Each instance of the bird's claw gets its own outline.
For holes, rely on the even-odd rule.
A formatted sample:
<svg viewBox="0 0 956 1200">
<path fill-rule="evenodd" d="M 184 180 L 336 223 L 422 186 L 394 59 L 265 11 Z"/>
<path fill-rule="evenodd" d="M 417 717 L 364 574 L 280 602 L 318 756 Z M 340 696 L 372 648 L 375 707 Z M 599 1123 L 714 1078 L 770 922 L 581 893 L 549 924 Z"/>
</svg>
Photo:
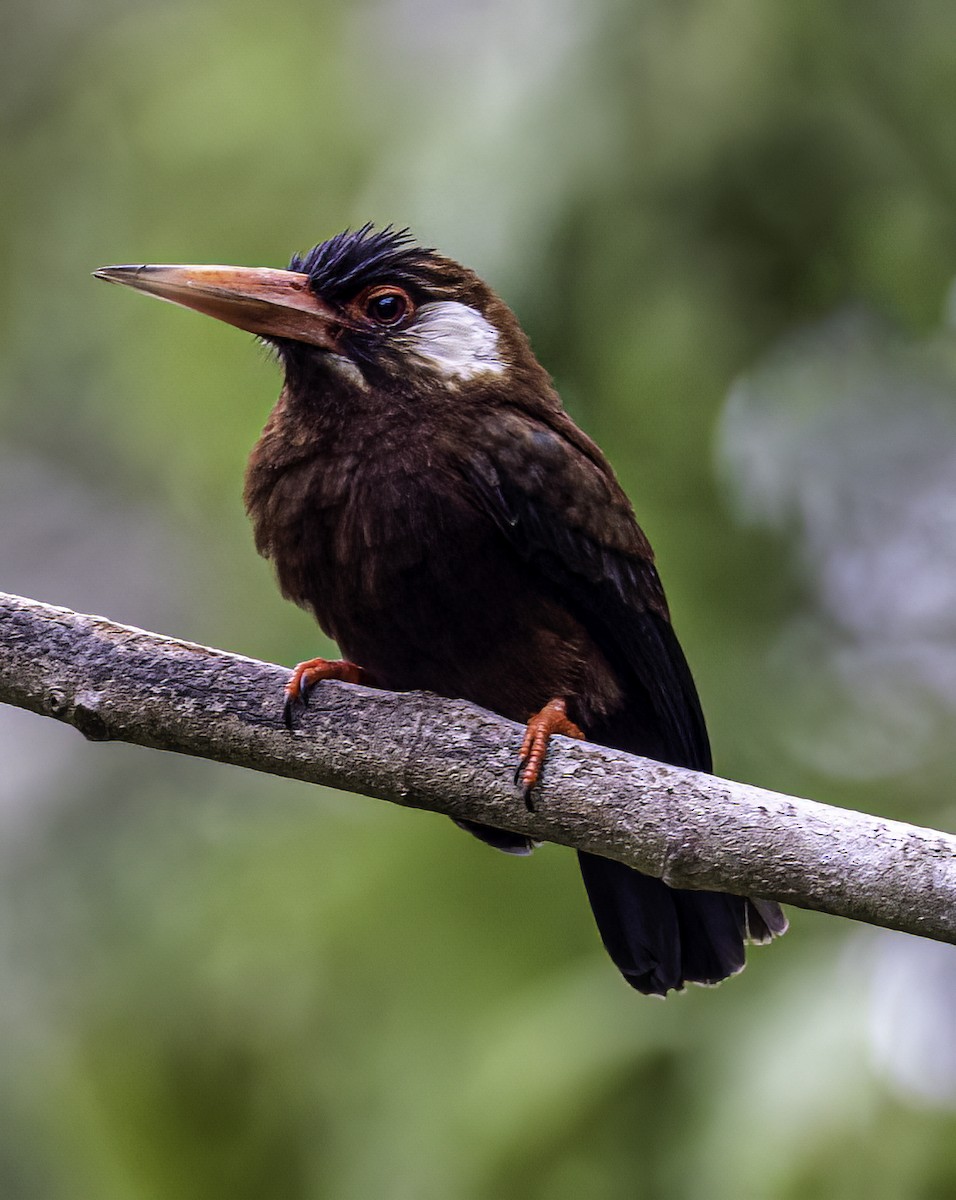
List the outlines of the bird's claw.
<svg viewBox="0 0 956 1200">
<path fill-rule="evenodd" d="M 296 709 L 307 705 L 310 688 L 299 688 L 294 691 L 288 683 L 285 688 L 285 696 L 282 711 L 283 723 L 289 732 L 293 732 Z"/>
<path fill-rule="evenodd" d="M 530 812 L 535 811 L 534 794 L 535 783 L 528 784 L 522 781 L 528 764 L 528 756 L 522 756 L 519 760 L 518 764 L 515 770 L 513 778 L 515 786 L 519 787 L 522 798 L 526 808 Z"/>
<path fill-rule="evenodd" d="M 291 733 L 294 728 L 294 719 L 297 708 L 304 708 L 308 703 L 309 697 L 315 686 L 323 680 L 331 679 L 351 683 L 360 683 L 366 680 L 366 674 L 362 668 L 353 663 L 343 660 L 330 661 L 320 657 L 297 664 L 285 686 L 285 696 L 282 712 L 283 723 Z"/>
<path fill-rule="evenodd" d="M 550 738 L 555 733 L 574 738 L 584 740 L 585 734 L 567 716 L 567 704 L 563 698 L 554 698 L 529 720 L 519 754 L 519 759 L 514 778 L 515 785 L 520 787 L 523 800 L 528 811 L 534 811 L 534 792 L 540 780 Z"/>
</svg>

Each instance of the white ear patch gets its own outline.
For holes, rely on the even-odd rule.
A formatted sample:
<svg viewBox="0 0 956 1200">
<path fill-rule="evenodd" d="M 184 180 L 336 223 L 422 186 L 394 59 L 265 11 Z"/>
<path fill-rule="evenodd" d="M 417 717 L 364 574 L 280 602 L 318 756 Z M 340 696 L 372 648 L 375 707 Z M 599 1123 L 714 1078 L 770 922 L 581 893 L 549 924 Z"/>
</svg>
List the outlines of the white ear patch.
<svg viewBox="0 0 956 1200">
<path fill-rule="evenodd" d="M 419 308 L 412 322 L 403 333 L 410 351 L 440 372 L 447 379 L 455 378 L 468 380 L 484 374 L 502 374 L 507 366 L 498 354 L 499 332 L 476 310 L 455 300 L 425 303 Z"/>
</svg>

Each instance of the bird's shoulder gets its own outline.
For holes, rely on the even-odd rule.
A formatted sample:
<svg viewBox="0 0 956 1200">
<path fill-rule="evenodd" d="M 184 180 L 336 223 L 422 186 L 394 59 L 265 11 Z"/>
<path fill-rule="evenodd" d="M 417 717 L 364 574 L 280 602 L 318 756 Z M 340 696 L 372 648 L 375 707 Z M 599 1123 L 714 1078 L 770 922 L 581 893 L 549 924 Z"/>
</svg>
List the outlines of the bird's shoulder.
<svg viewBox="0 0 956 1200">
<path fill-rule="evenodd" d="M 607 583 L 622 595 L 642 596 L 644 603 L 667 616 L 666 605 L 654 566 L 653 551 L 634 514 L 633 508 L 603 452 L 560 407 L 539 406 L 535 412 L 511 406 L 498 409 L 471 438 L 471 450 L 463 464 L 469 489 L 515 545 L 531 558 L 560 558 L 562 574 L 567 571 L 595 583 Z"/>
</svg>

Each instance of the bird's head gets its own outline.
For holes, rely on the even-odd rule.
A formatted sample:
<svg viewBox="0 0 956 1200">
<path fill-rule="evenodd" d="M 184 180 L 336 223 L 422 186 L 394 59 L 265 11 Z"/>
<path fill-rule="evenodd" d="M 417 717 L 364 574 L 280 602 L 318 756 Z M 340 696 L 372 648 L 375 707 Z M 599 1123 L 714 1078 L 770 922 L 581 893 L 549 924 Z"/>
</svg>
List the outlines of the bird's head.
<svg viewBox="0 0 956 1200">
<path fill-rule="evenodd" d="M 96 277 L 126 285 L 214 317 L 257 335 L 278 350 L 291 390 L 337 387 L 351 389 L 461 389 L 523 379 L 537 387 L 548 382 L 511 310 L 469 269 L 413 242 L 408 232 L 368 227 L 344 232 L 292 259 L 288 270 L 215 266 L 115 266 L 95 271 Z"/>
</svg>

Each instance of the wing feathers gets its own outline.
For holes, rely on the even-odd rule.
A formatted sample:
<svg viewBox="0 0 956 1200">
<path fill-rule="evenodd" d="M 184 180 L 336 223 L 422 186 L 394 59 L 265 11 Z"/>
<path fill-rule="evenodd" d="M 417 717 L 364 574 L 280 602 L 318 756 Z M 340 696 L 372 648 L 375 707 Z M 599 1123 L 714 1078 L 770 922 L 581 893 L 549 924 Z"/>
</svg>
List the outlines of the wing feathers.
<svg viewBox="0 0 956 1200">
<path fill-rule="evenodd" d="M 469 459 L 467 482 L 475 499 L 517 551 L 589 631 L 629 691 L 645 696 L 657 719 L 663 744 L 661 752 L 673 763 L 709 771 L 711 763 L 706 728 L 690 672 L 669 622 L 666 604 L 649 545 L 634 518 L 630 505 L 606 463 L 597 471 L 594 460 L 555 432 L 525 418 L 508 422 L 506 443 L 490 437 L 477 444 L 488 446 Z M 547 473 L 541 469 L 540 447 L 547 438 Z M 648 747 L 624 745 L 624 749 L 648 753 Z M 525 461 L 535 462 L 535 469 L 523 469 Z"/>
</svg>

